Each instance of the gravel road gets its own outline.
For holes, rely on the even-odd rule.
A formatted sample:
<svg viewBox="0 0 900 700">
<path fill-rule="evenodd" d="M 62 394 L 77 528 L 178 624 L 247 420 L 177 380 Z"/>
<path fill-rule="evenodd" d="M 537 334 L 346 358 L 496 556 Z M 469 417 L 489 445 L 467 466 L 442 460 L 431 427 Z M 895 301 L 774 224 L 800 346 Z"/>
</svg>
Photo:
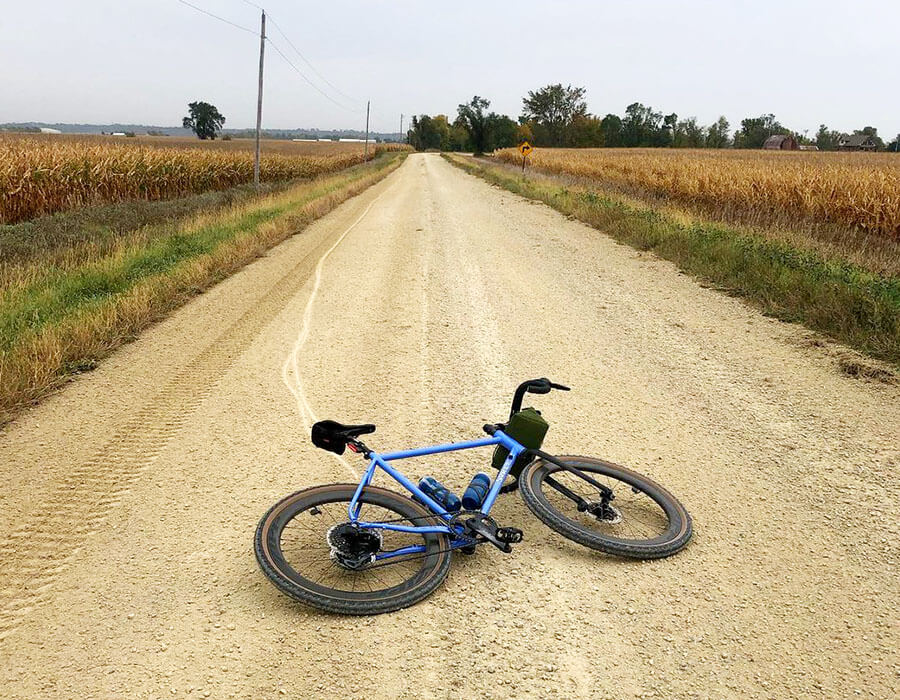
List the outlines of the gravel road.
<svg viewBox="0 0 900 700">
<path fill-rule="evenodd" d="M 0 495 L 0 698 L 366 698 L 897 697 L 900 692 L 898 651 L 900 386 L 847 376 L 839 363 L 853 354 L 800 328 L 765 318 L 741 302 L 683 276 L 670 264 L 612 241 L 601 233 L 466 175 L 435 155 L 414 155 L 396 172 L 200 297 L 0 432 L 0 461 L 5 486 Z M 351 480 L 363 464 L 341 461 L 311 446 L 306 426 L 317 417 L 379 424 L 368 444 L 381 449 L 476 437 L 483 422 L 503 419 L 515 384 L 537 375 L 571 384 L 573 391 L 534 398 L 552 425 L 545 445 L 550 451 L 601 456 L 647 473 L 678 495 L 694 517 L 695 538 L 674 558 L 643 563 L 617 560 L 568 543 L 535 520 L 516 494 L 502 498 L 495 512 L 500 523 L 525 529 L 525 539 L 509 556 L 492 549 L 456 559 L 447 582 L 428 601 L 392 615 L 355 619 L 324 615 L 296 605 L 276 591 L 256 568 L 251 542 L 258 518 L 279 496 L 316 483 Z M 411 477 L 434 472 L 459 491 L 490 454 L 469 452 L 407 463 Z"/>
</svg>

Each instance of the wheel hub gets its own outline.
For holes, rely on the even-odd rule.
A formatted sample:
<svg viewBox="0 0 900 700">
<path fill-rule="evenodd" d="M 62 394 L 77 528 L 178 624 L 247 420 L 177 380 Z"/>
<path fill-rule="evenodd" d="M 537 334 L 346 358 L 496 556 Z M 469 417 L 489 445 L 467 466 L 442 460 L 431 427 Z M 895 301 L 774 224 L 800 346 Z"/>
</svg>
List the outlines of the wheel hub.
<svg viewBox="0 0 900 700">
<path fill-rule="evenodd" d="M 615 507 L 607 502 L 590 503 L 585 509 L 589 513 L 595 517 L 599 521 L 610 524 L 617 524 L 622 522 L 622 513 Z"/>
<path fill-rule="evenodd" d="M 344 523 L 331 527 L 326 536 L 332 560 L 344 568 L 351 570 L 359 570 L 375 560 L 376 553 L 380 550 L 382 543 L 381 533 L 374 529 L 362 528 L 352 523 Z"/>
</svg>

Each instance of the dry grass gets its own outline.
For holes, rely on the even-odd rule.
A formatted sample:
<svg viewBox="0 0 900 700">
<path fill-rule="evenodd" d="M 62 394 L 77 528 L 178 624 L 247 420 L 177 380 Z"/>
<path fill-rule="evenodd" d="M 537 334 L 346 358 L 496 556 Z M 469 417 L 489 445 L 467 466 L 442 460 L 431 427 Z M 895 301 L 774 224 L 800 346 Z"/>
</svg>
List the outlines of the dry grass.
<svg viewBox="0 0 900 700">
<path fill-rule="evenodd" d="M 38 275 L 0 291 L 0 425 L 77 372 L 94 366 L 97 360 L 194 295 L 234 271 L 355 194 L 378 181 L 400 164 L 401 158 L 391 157 L 307 182 L 221 210 L 200 213 L 180 222 L 148 227 L 110 247 L 98 247 L 96 254 L 76 265 L 47 265 Z"/>
<path fill-rule="evenodd" d="M 253 142 L 248 140 L 204 142 L 163 137 L 141 137 L 133 138 L 6 135 L 0 138 L 0 224 L 17 222 L 60 211 L 103 203 L 137 199 L 153 201 L 232 187 L 253 180 Z M 265 141 L 261 163 L 261 180 L 270 182 L 312 177 L 340 170 L 363 161 L 363 145 L 355 144 Z M 370 158 L 385 150 L 395 150 L 389 146 L 371 146 Z"/>
<path fill-rule="evenodd" d="M 584 178 L 643 194 L 664 198 L 704 214 L 741 223 L 836 228 L 900 241 L 900 156 L 885 154 L 659 149 L 538 149 L 530 156 L 532 166 L 544 172 Z M 504 162 L 519 164 L 522 158 L 513 148 L 496 154 Z"/>
</svg>

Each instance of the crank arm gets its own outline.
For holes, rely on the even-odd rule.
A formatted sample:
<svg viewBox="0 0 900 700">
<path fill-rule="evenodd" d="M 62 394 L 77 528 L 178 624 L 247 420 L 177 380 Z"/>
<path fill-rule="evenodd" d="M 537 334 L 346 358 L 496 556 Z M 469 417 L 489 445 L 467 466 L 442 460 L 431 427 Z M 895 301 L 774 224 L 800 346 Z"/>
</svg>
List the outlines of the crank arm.
<svg viewBox="0 0 900 700">
<path fill-rule="evenodd" d="M 475 516 L 464 521 L 464 525 L 467 531 L 479 536 L 505 553 L 511 552 L 511 548 L 510 544 L 500 541 L 496 535 L 496 528 L 484 522 L 483 518 Z"/>
</svg>

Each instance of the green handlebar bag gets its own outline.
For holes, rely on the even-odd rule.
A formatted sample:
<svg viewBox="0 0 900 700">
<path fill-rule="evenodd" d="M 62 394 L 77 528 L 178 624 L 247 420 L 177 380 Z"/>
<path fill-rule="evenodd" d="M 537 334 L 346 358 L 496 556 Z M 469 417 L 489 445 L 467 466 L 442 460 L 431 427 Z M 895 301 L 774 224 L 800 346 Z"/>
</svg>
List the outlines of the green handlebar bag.
<svg viewBox="0 0 900 700">
<path fill-rule="evenodd" d="M 549 424 L 536 409 L 529 407 L 521 410 L 513 415 L 504 430 L 505 433 L 527 448 L 532 449 L 539 449 L 549 428 Z M 501 469 L 509 453 L 507 449 L 501 445 L 496 445 L 492 459 L 492 467 L 497 470 Z M 510 474 L 517 478 L 530 459 L 525 455 L 521 455 L 513 465 Z"/>
</svg>

